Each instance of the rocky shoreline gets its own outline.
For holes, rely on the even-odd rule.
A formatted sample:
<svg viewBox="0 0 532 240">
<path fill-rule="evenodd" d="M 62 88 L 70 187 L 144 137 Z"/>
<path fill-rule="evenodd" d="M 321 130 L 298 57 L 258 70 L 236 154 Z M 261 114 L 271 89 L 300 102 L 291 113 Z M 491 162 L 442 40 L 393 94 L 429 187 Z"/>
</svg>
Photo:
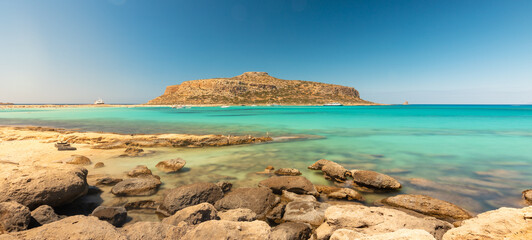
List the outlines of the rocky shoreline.
<svg viewBox="0 0 532 240">
<path fill-rule="evenodd" d="M 128 172 L 122 178 L 102 177 L 95 180 L 87 179 L 89 172 L 86 167 L 94 165 L 89 158 L 73 157 L 69 162 L 41 165 L 22 165 L 1 163 L 0 224 L 0 239 L 318 239 L 442 239 L 446 240 L 463 239 L 532 239 L 532 206 L 523 208 L 504 208 L 475 215 L 451 203 L 424 195 L 400 194 L 385 198 L 373 206 L 363 206 L 364 192 L 369 191 L 386 193 L 399 191 L 403 184 L 389 175 L 372 171 L 355 169 L 349 170 L 337 163 L 323 159 L 311 165 L 309 169 L 322 172 L 326 179 L 342 184 L 342 187 L 315 185 L 302 175 L 298 169 L 269 167 L 260 173 L 270 176 L 259 182 L 256 187 L 234 188 L 229 180 L 215 183 L 199 182 L 168 189 L 162 199 L 149 199 L 137 200 L 139 196 L 150 196 L 156 193 L 162 183 L 159 176 L 153 174 L 149 167 L 154 167 L 165 172 L 180 172 L 187 162 L 179 158 L 162 161 L 155 166 L 138 166 Z M 84 205 L 80 198 L 97 198 L 104 186 L 112 187 L 110 192 L 117 197 L 133 199 L 112 206 Z M 161 222 L 132 221 L 127 212 L 139 210 L 158 216 Z M 525 200 L 530 201 L 530 189 L 522 193 Z"/>
</svg>

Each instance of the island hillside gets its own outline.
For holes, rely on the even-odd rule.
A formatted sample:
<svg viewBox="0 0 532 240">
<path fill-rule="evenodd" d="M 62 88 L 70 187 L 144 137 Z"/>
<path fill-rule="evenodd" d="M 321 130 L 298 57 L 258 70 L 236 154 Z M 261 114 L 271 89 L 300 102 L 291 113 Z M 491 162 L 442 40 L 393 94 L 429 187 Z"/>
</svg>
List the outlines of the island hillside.
<svg viewBox="0 0 532 240">
<path fill-rule="evenodd" d="M 219 104 L 221 105 L 262 104 L 305 105 L 323 104 L 337 102 L 346 105 L 366 105 L 374 103 L 361 99 L 358 91 L 351 87 L 315 82 L 296 80 L 285 80 L 276 78 L 271 76 L 265 72 L 246 72 L 241 75 L 229 78 L 218 78 L 186 81 L 178 85 L 168 86 L 163 95 L 149 101 L 147 104 L 154 105 L 168 105 L 177 104 L 186 105 Z"/>
</svg>

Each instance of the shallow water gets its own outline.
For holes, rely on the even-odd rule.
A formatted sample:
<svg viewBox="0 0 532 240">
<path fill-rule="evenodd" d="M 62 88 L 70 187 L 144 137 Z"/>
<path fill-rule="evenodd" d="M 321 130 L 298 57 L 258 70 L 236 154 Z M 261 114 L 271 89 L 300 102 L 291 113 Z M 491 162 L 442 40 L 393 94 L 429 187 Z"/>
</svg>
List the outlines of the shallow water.
<svg viewBox="0 0 532 240">
<path fill-rule="evenodd" d="M 243 134 L 279 136 L 297 135 L 322 137 L 308 140 L 215 148 L 191 149 L 157 149 L 156 153 L 140 157 L 102 159 L 108 166 L 91 172 L 119 175 L 139 164 L 146 165 L 163 178 L 163 190 L 191 182 L 227 180 L 234 182 L 237 187 L 254 186 L 265 177 L 254 173 L 262 170 L 268 165 L 297 168 L 315 184 L 333 184 L 324 179 L 319 172 L 307 170 L 307 166 L 319 159 L 324 158 L 338 162 L 349 169 L 354 168 L 382 171 L 397 170 L 391 174 L 406 186 L 398 193 L 422 193 L 453 202 L 473 212 L 480 212 L 505 206 L 521 207 L 521 190 L 532 188 L 532 124 L 532 106 L 480 105 L 410 105 L 406 106 L 285 107 L 201 107 L 186 109 L 156 108 L 81 108 L 0 110 L 0 125 L 20 124 L 72 128 L 83 130 L 128 133 L 144 133 Z M 187 161 L 186 170 L 176 174 L 163 174 L 154 167 L 158 161 L 182 156 Z M 422 178 L 434 181 L 429 187 L 411 184 L 411 178 Z M 376 194 L 365 194 L 369 203 L 388 195 Z M 101 196 L 110 203 L 123 200 L 106 193 Z"/>
</svg>

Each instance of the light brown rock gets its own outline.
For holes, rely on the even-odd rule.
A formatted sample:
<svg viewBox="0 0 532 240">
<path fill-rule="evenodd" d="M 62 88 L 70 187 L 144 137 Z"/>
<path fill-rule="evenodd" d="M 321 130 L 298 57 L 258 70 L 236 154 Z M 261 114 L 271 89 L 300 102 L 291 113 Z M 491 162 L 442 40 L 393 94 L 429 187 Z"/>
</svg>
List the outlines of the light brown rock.
<svg viewBox="0 0 532 240">
<path fill-rule="evenodd" d="M 297 176 L 301 175 L 301 172 L 299 170 L 292 168 L 280 168 L 274 172 L 275 175 L 282 176 Z"/>
<path fill-rule="evenodd" d="M 224 196 L 222 189 L 215 184 L 211 183 L 194 183 L 169 190 L 162 202 L 160 206 L 158 207 L 157 212 L 161 213 L 166 216 L 170 216 L 182 209 L 187 207 L 206 202 L 212 204 L 213 204 Z"/>
<path fill-rule="evenodd" d="M 317 199 L 313 196 L 312 195 L 298 194 L 286 191 L 287 190 L 283 190 L 282 193 L 282 197 L 290 201 L 294 201 L 298 200 L 305 201 L 317 201 Z"/>
<path fill-rule="evenodd" d="M 471 214 L 465 210 L 449 202 L 433 198 L 428 196 L 422 195 L 401 194 L 396 196 L 386 198 L 380 201 L 383 203 L 390 206 L 408 209 L 422 214 L 435 217 L 439 219 L 451 222 L 459 221 L 471 218 Z"/>
<path fill-rule="evenodd" d="M 177 159 L 173 159 L 162 161 L 156 164 L 156 167 L 160 170 L 167 173 L 173 173 L 178 171 L 184 167 L 186 163 L 186 161 L 181 158 L 175 158 Z"/>
<path fill-rule="evenodd" d="M 253 211 L 251 209 L 243 208 L 239 208 L 235 209 L 231 209 L 223 212 L 219 212 L 218 215 L 219 216 L 221 220 L 236 221 L 253 221 L 257 220 L 257 214 Z"/>
<path fill-rule="evenodd" d="M 54 209 L 47 205 L 42 205 L 37 208 L 31 212 L 32 221 L 35 221 L 36 225 L 38 225 L 38 226 L 53 222 L 60 220 L 60 217 L 55 213 Z"/>
<path fill-rule="evenodd" d="M 133 178 L 124 180 L 119 182 L 111 188 L 111 193 L 118 196 L 147 196 L 155 194 L 162 182 L 157 178 L 152 176 L 147 176 L 145 177 Z"/>
<path fill-rule="evenodd" d="M 308 169 L 315 170 L 321 170 L 324 165 L 330 162 L 332 161 L 330 161 L 325 159 L 321 159 L 317 161 L 308 167 Z"/>
<path fill-rule="evenodd" d="M 178 211 L 173 215 L 162 220 L 162 223 L 173 225 L 177 226 L 180 222 L 185 222 L 191 225 L 196 225 L 202 222 L 219 219 L 217 211 L 213 205 L 209 203 L 200 203 L 200 204 L 192 206 L 187 207 Z"/>
<path fill-rule="evenodd" d="M 30 224 L 31 216 L 30 210 L 25 206 L 13 201 L 5 202 L 0 203 L 0 234 L 11 232 L 14 232 L 26 230 Z"/>
<path fill-rule="evenodd" d="M 325 219 L 325 211 L 330 205 L 326 203 L 315 202 L 309 201 L 292 201 L 286 205 L 285 212 L 283 218 L 284 221 L 300 222 L 307 223 L 316 226 L 322 224 Z"/>
<path fill-rule="evenodd" d="M 102 162 L 98 162 L 96 163 L 95 163 L 94 167 L 95 169 L 100 168 L 106 167 L 104 166 L 106 165 Z"/>
<path fill-rule="evenodd" d="M 139 222 L 123 227 L 122 230 L 123 234 L 130 240 L 169 240 L 180 239 L 185 234 L 187 230 L 192 229 L 186 223 L 182 223 L 178 226 L 175 226 L 158 222 Z"/>
<path fill-rule="evenodd" d="M 271 238 L 269 239 L 276 240 L 305 240 L 310 238 L 312 233 L 312 229 L 309 224 L 294 222 L 285 222 L 271 229 Z"/>
<path fill-rule="evenodd" d="M 223 198 L 219 200 L 215 203 L 215 207 L 220 211 L 231 210 L 229 209 L 245 208 L 250 209 L 257 214 L 257 218 L 260 219 L 264 218 L 266 213 L 273 209 L 280 201 L 279 197 L 274 195 L 271 189 L 267 188 L 237 188 L 226 194 Z"/>
<path fill-rule="evenodd" d="M 192 240 L 203 239 L 216 240 L 239 239 L 262 240 L 270 238 L 271 228 L 265 221 L 242 222 L 238 222 L 222 220 L 213 220 L 211 221 L 207 221 L 200 224 L 196 227 L 186 233 L 182 240 Z"/>
<path fill-rule="evenodd" d="M 401 188 L 401 184 L 396 180 L 388 175 L 372 171 L 364 170 L 351 170 L 350 173 L 355 183 L 363 186 L 380 189 L 397 189 Z"/>
<path fill-rule="evenodd" d="M 126 174 L 130 177 L 136 177 L 146 175 L 152 175 L 152 172 L 147 166 L 143 165 L 139 165 L 137 166 L 129 172 Z"/>
<path fill-rule="evenodd" d="M 347 178 L 348 172 L 349 171 L 339 164 L 331 161 L 329 161 L 323 165 L 321 169 L 327 179 L 328 179 L 339 182 L 344 182 Z"/>
<path fill-rule="evenodd" d="M 80 165 L 88 165 L 92 164 L 91 160 L 88 157 L 80 155 L 72 155 L 70 159 L 68 159 L 65 163 L 69 164 Z"/>
<path fill-rule="evenodd" d="M 530 190 L 526 190 L 522 192 L 522 196 L 524 200 L 528 205 L 532 205 L 532 189 L 528 189 Z"/>
<path fill-rule="evenodd" d="M 271 177 L 260 182 L 259 181 L 259 186 L 269 187 L 274 193 L 281 194 L 283 190 L 300 194 L 304 194 L 317 195 L 317 192 L 313 184 L 309 180 L 302 176 L 274 176 L 276 177 Z"/>
<path fill-rule="evenodd" d="M 327 194 L 327 197 L 332 198 L 339 199 L 343 199 L 360 201 L 364 201 L 364 197 L 360 193 L 355 190 L 348 188 L 341 188 L 338 190 Z"/>
<path fill-rule="evenodd" d="M 392 232 L 380 234 L 372 235 L 369 236 L 365 234 L 351 230 L 345 229 L 339 229 L 334 232 L 331 236 L 330 240 L 391 240 L 435 240 L 435 238 L 429 233 L 423 230 L 417 229 L 402 229 Z"/>
</svg>

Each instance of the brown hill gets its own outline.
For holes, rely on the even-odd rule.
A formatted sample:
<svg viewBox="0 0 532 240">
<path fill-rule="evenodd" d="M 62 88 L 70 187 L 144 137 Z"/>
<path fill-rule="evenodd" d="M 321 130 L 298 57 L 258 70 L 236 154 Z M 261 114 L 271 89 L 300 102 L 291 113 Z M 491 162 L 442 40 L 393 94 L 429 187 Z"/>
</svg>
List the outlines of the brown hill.
<svg viewBox="0 0 532 240">
<path fill-rule="evenodd" d="M 375 104 L 361 99 L 357 90 L 351 87 L 347 87 L 338 85 L 298 80 L 285 80 L 276 78 L 269 75 L 265 72 L 246 72 L 241 75 L 230 78 L 218 78 L 186 81 L 178 85 L 168 86 L 164 94 L 148 102 L 147 104 L 156 105 L 170 105 L 174 104 L 187 105 L 200 105 L 204 104 L 229 105 L 252 104 L 271 104 L 294 105 L 302 105 L 323 104 L 335 102 L 341 103 L 345 105 L 366 104 Z"/>
</svg>

